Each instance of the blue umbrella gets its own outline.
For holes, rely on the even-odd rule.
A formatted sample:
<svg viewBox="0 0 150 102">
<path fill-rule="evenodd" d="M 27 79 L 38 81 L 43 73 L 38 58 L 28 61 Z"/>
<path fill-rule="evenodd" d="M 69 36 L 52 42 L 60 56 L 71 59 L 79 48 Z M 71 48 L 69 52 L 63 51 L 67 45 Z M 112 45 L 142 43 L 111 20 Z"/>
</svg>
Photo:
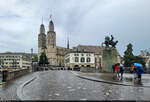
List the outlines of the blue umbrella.
<svg viewBox="0 0 150 102">
<path fill-rule="evenodd" d="M 144 70 L 142 64 L 138 63 L 135 63 L 132 65 L 136 66 L 136 71 L 134 71 L 138 74 L 143 74 L 144 72 Z"/>
</svg>

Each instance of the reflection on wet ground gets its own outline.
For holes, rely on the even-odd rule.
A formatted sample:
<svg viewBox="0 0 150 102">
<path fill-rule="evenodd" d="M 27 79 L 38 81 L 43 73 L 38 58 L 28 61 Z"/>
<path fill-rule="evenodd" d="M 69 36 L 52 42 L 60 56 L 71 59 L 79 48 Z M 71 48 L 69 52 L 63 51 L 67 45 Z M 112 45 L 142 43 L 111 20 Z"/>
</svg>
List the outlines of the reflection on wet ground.
<svg viewBox="0 0 150 102">
<path fill-rule="evenodd" d="M 140 82 L 135 82 L 133 78 L 134 77 L 129 76 L 131 77 L 123 77 L 123 80 L 121 80 L 115 76 L 117 75 L 113 73 L 102 73 L 98 74 L 90 73 L 84 73 L 78 72 L 79 75 L 83 75 L 89 77 L 90 76 L 91 77 L 105 81 L 119 83 L 127 85 L 137 86 L 141 86 L 142 85 L 150 88 L 150 78 L 146 79 L 147 78 L 141 79 L 143 80 L 139 83 Z"/>
<path fill-rule="evenodd" d="M 11 81 L 8 81 L 6 84 L 0 85 L 0 99 L 3 100 L 19 100 L 18 96 L 17 95 L 17 88 L 26 81 L 32 77 L 32 74 L 28 74 L 28 75 L 23 76 Z"/>
<path fill-rule="evenodd" d="M 67 71 L 51 71 L 47 72 L 37 73 L 38 79 L 32 82 L 24 88 L 24 95 L 26 95 L 30 96 L 31 99 L 36 100 L 40 100 L 38 99 L 45 100 L 150 100 L 149 94 L 150 88 L 139 87 L 127 86 L 115 85 L 97 82 L 83 79 L 77 77 L 71 73 Z"/>
<path fill-rule="evenodd" d="M 29 97 L 29 95 L 31 100 L 150 100 L 149 94 L 150 90 L 150 88 L 139 87 L 127 86 L 115 85 L 97 82 L 83 79 L 77 77 L 68 71 L 48 71 L 44 72 L 38 72 L 34 74 L 30 74 L 16 79 L 7 83 L 6 85 L 0 86 L 0 98 L 3 100 L 16 100 L 20 99 L 17 96 L 16 91 L 18 87 L 26 81 L 30 79 L 32 78 L 30 77 L 36 76 L 37 78 L 32 82 L 26 86 L 25 86 L 23 90 L 23 94 Z M 124 82 L 130 82 L 133 80 L 129 79 L 128 79 Z M 143 80 L 145 84 L 147 80 Z"/>
</svg>

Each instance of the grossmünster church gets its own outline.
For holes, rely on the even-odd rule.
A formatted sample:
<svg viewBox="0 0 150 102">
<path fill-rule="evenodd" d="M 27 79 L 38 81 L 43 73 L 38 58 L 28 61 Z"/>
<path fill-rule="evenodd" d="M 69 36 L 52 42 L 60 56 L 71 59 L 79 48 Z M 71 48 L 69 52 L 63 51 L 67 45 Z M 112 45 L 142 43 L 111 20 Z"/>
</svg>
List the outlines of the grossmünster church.
<svg viewBox="0 0 150 102">
<path fill-rule="evenodd" d="M 40 32 L 38 36 L 38 57 L 40 56 L 42 52 L 45 52 L 46 54 L 50 65 L 57 66 L 63 66 L 65 65 L 64 62 L 65 64 L 64 59 L 65 54 L 69 49 L 69 43 L 68 41 L 67 48 L 62 47 L 58 46 L 56 46 L 56 33 L 54 28 L 54 24 L 52 20 L 50 20 L 49 25 L 49 32 L 48 30 L 46 35 L 45 30 L 44 24 L 41 24 L 40 28 Z"/>
</svg>

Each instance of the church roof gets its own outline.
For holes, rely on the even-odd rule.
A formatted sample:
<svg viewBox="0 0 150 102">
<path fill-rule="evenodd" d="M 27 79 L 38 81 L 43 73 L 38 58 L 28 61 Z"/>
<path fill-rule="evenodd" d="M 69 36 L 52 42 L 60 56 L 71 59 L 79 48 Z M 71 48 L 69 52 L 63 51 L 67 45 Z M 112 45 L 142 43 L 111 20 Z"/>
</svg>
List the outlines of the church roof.
<svg viewBox="0 0 150 102">
<path fill-rule="evenodd" d="M 66 49 L 68 48 L 57 46 L 55 47 L 58 49 Z"/>
<path fill-rule="evenodd" d="M 51 25 L 54 25 L 52 19 L 50 22 Z"/>
<path fill-rule="evenodd" d="M 44 24 L 41 24 L 41 27 L 44 27 Z"/>
</svg>

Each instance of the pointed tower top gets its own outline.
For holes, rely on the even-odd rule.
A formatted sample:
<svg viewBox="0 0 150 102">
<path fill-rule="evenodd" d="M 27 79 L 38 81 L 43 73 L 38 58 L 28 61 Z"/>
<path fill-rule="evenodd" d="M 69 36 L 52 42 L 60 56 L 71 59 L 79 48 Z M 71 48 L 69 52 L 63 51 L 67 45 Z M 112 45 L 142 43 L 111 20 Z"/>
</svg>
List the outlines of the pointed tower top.
<svg viewBox="0 0 150 102">
<path fill-rule="evenodd" d="M 69 37 L 67 37 L 67 49 L 69 49 Z"/>
<path fill-rule="evenodd" d="M 52 13 L 50 16 L 49 29 L 49 31 L 53 31 L 54 33 L 54 25 L 52 19 Z"/>
<path fill-rule="evenodd" d="M 43 22 L 43 15 L 42 18 L 42 23 L 40 27 L 40 34 L 44 33 L 45 35 L 45 28 Z"/>
</svg>

